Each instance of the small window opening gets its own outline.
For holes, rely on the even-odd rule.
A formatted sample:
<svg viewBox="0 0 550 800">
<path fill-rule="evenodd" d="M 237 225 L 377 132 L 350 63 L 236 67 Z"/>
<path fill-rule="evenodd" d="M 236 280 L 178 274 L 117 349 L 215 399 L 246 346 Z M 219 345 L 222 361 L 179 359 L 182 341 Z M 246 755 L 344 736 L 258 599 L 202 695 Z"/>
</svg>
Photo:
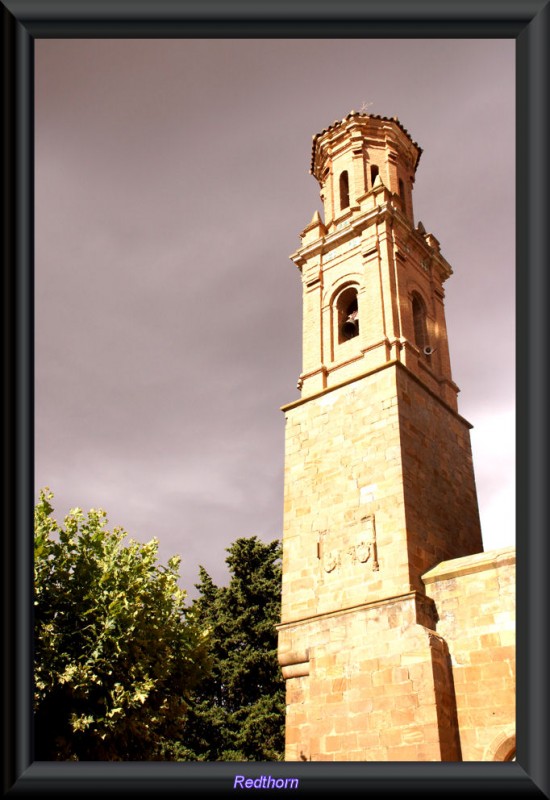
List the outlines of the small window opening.
<svg viewBox="0 0 550 800">
<path fill-rule="evenodd" d="M 429 344 L 428 339 L 427 332 L 426 311 L 424 303 L 420 296 L 418 294 L 414 294 L 412 300 L 412 306 L 414 333 L 415 343 L 419 349 L 426 353 Z"/>
<path fill-rule="evenodd" d="M 358 300 L 356 287 L 350 287 L 340 295 L 337 304 L 338 336 L 338 342 L 341 343 L 358 336 L 359 332 Z"/>
<path fill-rule="evenodd" d="M 370 169 L 371 179 L 371 186 L 374 186 L 374 183 L 379 174 L 379 168 L 378 166 L 373 164 Z"/>
<path fill-rule="evenodd" d="M 340 208 L 341 210 L 346 208 L 350 206 L 349 197 L 349 180 L 347 171 L 343 171 L 340 175 L 339 181 L 340 201 Z"/>
<path fill-rule="evenodd" d="M 399 195 L 400 197 L 403 210 L 405 210 L 405 194 L 404 183 L 401 177 L 398 181 L 399 189 Z"/>
</svg>

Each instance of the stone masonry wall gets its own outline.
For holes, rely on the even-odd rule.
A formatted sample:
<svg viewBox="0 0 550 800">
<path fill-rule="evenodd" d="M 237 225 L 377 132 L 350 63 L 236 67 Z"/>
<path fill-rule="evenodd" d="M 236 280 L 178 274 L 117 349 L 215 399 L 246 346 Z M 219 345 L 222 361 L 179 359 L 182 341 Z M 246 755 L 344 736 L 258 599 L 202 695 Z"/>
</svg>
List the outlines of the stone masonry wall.
<svg viewBox="0 0 550 800">
<path fill-rule="evenodd" d="M 483 548 L 471 448 L 469 424 L 432 395 L 406 369 L 398 368 L 398 398 L 405 506 L 406 511 L 407 541 L 411 585 L 422 590 L 421 574 L 441 561 L 481 552 Z"/>
<path fill-rule="evenodd" d="M 441 563 L 423 576 L 427 593 L 435 602 L 438 614 L 437 631 L 447 641 L 451 657 L 463 760 L 492 760 L 506 757 L 506 753 L 497 753 L 502 744 L 509 742 L 508 753 L 513 749 L 515 738 L 515 548 L 506 548 Z"/>
<path fill-rule="evenodd" d="M 413 588 L 423 591 L 421 575 L 442 560 L 482 551 L 482 545 L 468 424 L 431 394 L 400 365 L 391 364 L 347 384 L 287 408 L 283 553 L 283 622 L 406 593 Z"/>
<path fill-rule="evenodd" d="M 279 627 L 279 658 L 287 683 L 286 760 L 487 760 L 495 737 L 503 738 L 513 722 L 512 655 L 510 573 L 485 567 L 484 553 L 457 558 L 464 553 L 482 550 L 468 424 L 424 387 L 401 364 L 392 363 L 335 388 L 286 407 L 285 512 L 283 563 L 282 621 Z M 452 564 L 467 564 L 456 576 Z"/>
<path fill-rule="evenodd" d="M 287 681 L 286 760 L 339 761 L 422 761 L 461 760 L 449 659 L 445 642 L 421 621 L 427 614 L 421 600 L 413 593 L 401 598 L 356 609 L 351 613 L 329 615 L 280 628 L 280 658 Z M 293 652 L 302 664 L 291 666 Z M 305 646 L 307 650 L 298 655 L 298 648 Z"/>
<path fill-rule="evenodd" d="M 399 595 L 409 590 L 405 520 L 397 406 L 395 367 L 381 370 L 288 409 L 286 422 L 282 613 L 282 623 L 347 608 L 384 597 Z"/>
</svg>

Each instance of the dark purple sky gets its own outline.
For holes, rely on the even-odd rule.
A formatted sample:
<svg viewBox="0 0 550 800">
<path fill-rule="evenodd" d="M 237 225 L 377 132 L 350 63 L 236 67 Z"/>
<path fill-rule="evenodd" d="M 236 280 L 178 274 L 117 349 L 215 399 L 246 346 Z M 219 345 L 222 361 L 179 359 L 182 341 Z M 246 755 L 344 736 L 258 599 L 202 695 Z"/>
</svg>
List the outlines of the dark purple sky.
<svg viewBox="0 0 550 800">
<path fill-rule="evenodd" d="M 280 406 L 297 398 L 296 381 L 301 369 L 301 284 L 298 270 L 287 257 L 299 247 L 299 233 L 321 207 L 318 184 L 309 172 L 312 136 L 353 109 L 397 117 L 423 149 L 414 190 L 415 218 L 437 237 L 455 273 L 446 284 L 446 308 L 454 380 L 460 385 L 459 411 L 470 421 L 485 549 L 514 544 L 515 296 L 514 40 L 36 40 L 36 409 L 35 492 L 48 485 L 54 493 L 55 516 L 60 520 L 72 506 L 105 508 L 111 527 L 119 525 L 140 542 L 159 537 L 161 562 L 181 553 L 182 584 L 192 595 L 201 563 L 217 582 L 226 582 L 225 550 L 236 538 L 255 534 L 268 542 L 282 535 L 284 422 Z"/>
</svg>

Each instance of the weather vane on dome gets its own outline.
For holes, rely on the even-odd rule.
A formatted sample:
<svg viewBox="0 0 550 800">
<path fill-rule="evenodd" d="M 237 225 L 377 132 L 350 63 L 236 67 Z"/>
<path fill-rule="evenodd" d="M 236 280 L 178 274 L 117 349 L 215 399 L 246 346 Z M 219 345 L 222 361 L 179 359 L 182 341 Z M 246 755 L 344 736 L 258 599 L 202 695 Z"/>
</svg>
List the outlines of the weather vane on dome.
<svg viewBox="0 0 550 800">
<path fill-rule="evenodd" d="M 368 102 L 368 103 L 364 101 L 361 106 L 360 109 L 360 113 L 363 114 L 368 114 L 368 108 L 373 105 L 373 102 Z"/>
</svg>

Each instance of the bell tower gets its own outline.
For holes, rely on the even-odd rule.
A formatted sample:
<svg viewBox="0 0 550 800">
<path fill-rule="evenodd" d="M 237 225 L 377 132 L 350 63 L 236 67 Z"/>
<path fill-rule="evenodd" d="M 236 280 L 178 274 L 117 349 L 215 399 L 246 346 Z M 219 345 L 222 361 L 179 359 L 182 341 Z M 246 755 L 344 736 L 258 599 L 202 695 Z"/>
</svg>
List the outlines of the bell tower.
<svg viewBox="0 0 550 800">
<path fill-rule="evenodd" d="M 452 273 L 435 237 L 414 221 L 412 190 L 422 150 L 397 119 L 352 112 L 313 138 L 311 172 L 320 185 L 324 222 L 317 211 L 301 235 L 301 246 L 291 257 L 301 273 L 303 289 L 303 367 L 298 382 L 302 397 L 282 408 L 286 416 L 282 618 L 279 628 L 279 660 L 287 683 L 286 760 L 461 760 L 452 675 L 446 643 L 435 631 L 436 613 L 421 576 L 442 561 L 483 551 L 469 434 L 470 426 L 457 412 L 457 386 L 452 380 L 444 306 L 444 283 Z"/>
</svg>

